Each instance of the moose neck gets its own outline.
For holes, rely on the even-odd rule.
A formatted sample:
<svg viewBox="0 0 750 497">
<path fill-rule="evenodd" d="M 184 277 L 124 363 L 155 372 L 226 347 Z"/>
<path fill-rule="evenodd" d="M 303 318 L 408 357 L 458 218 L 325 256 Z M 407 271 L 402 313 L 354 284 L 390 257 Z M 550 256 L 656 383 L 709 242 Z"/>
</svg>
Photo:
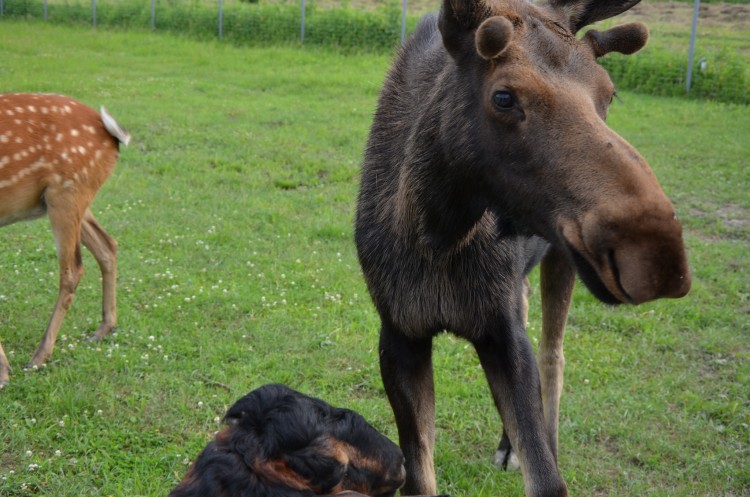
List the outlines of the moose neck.
<svg viewBox="0 0 750 497">
<path fill-rule="evenodd" d="M 473 106 L 468 85 L 457 92 L 449 94 L 442 88 L 456 88 L 456 85 L 435 84 L 430 96 L 433 103 L 430 112 L 426 113 L 414 127 L 415 131 L 406 142 L 406 162 L 398 182 L 399 211 L 397 217 L 399 225 L 410 229 L 417 237 L 423 248 L 437 252 L 452 253 L 464 246 L 491 205 L 487 191 L 477 170 L 481 161 L 474 151 L 481 149 L 471 142 L 479 135 L 474 130 L 456 123 L 469 123 L 464 114 L 478 111 Z M 451 72 L 442 77 L 455 77 Z"/>
</svg>

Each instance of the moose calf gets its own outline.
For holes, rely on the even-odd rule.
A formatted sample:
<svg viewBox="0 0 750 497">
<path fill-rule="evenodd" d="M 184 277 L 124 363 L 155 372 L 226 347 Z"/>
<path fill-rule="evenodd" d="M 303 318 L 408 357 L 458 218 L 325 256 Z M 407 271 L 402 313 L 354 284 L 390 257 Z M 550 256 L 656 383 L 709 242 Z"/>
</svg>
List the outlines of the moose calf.
<svg viewBox="0 0 750 497">
<path fill-rule="evenodd" d="M 471 341 L 478 355 L 510 443 L 501 445 L 500 463 L 507 461 L 511 444 L 521 465 L 527 496 L 564 496 L 568 493 L 557 467 L 557 422 L 563 363 L 563 333 L 576 272 L 594 296 L 604 302 L 637 304 L 662 297 L 681 297 L 689 291 L 691 281 L 680 226 L 672 206 L 643 157 L 604 123 L 616 89 L 596 59 L 610 52 L 634 53 L 646 43 L 647 29 L 638 22 L 575 37 L 583 27 L 626 11 L 639 0 L 552 0 L 541 5 L 523 0 L 443 0 L 440 14 L 425 17 L 397 56 L 383 87 L 365 153 L 354 236 L 367 286 L 381 319 L 380 366 L 385 389 L 395 415 L 408 476 L 401 494 L 435 494 L 432 339 L 445 329 Z M 538 367 L 526 331 L 526 275 L 540 260 L 543 321 Z"/>
</svg>

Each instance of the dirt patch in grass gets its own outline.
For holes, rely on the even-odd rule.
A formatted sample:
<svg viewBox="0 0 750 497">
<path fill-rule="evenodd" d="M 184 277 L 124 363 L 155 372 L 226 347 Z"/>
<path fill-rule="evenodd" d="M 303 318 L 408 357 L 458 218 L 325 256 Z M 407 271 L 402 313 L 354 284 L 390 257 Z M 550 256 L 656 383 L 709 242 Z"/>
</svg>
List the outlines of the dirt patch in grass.
<svg viewBox="0 0 750 497">
<path fill-rule="evenodd" d="M 692 3 L 674 2 L 641 2 L 626 13 L 622 15 L 622 19 L 643 21 L 664 22 L 683 24 L 687 27 L 691 26 L 694 7 Z M 699 13 L 698 26 L 719 27 L 741 30 L 750 30 L 750 4 L 708 3 L 701 3 Z"/>
</svg>

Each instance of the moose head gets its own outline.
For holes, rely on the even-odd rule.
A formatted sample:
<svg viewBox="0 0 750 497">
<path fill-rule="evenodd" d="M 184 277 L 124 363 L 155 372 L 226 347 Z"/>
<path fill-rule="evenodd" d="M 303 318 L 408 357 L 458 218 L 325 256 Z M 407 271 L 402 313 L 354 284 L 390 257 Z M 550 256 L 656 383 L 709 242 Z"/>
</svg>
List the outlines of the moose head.
<svg viewBox="0 0 750 497">
<path fill-rule="evenodd" d="M 464 125 L 471 114 L 470 126 L 455 126 L 455 141 L 465 143 L 475 158 L 479 181 L 486 186 L 487 197 L 501 204 L 526 229 L 547 239 L 554 245 L 564 247 L 574 261 L 580 277 L 596 297 L 607 303 L 640 303 L 663 297 L 682 297 L 689 291 L 691 279 L 682 239 L 682 229 L 674 210 L 645 159 L 626 141 L 606 125 L 607 112 L 616 94 L 612 80 L 596 59 L 612 52 L 632 54 L 647 44 L 648 30 L 642 23 L 629 23 L 604 31 L 590 30 L 578 39 L 577 32 L 588 24 L 617 15 L 635 5 L 638 0 L 559 0 L 537 6 L 522 0 L 470 1 L 445 0 L 438 23 L 444 45 L 458 68 L 451 74 L 460 90 L 447 119 Z"/>
</svg>

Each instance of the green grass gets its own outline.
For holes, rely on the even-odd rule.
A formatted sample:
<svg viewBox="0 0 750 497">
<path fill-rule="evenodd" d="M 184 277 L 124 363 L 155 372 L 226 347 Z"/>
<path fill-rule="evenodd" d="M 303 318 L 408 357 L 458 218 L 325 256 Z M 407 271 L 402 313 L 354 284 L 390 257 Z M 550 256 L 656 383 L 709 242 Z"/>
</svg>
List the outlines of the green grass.
<svg viewBox="0 0 750 497">
<path fill-rule="evenodd" d="M 686 92 L 687 67 L 692 14 L 689 3 L 669 3 L 649 1 L 622 15 L 600 24 L 605 27 L 628 20 L 646 21 L 651 30 L 650 43 L 636 58 L 612 54 L 602 62 L 612 73 L 620 89 L 661 96 L 684 96 Z M 734 18 L 748 15 L 746 10 L 727 15 L 727 4 L 703 5 L 694 56 L 695 66 L 691 82 L 690 96 L 732 103 L 750 104 L 750 47 L 747 43 L 750 32 L 745 24 Z M 304 45 L 318 45 L 350 52 L 370 52 L 389 53 L 401 40 L 402 4 L 397 0 L 311 0 L 306 3 Z M 149 2 L 138 0 L 98 0 L 96 12 L 96 25 L 102 27 L 142 30 L 154 30 L 207 41 L 219 37 L 219 9 L 216 0 L 160 1 L 155 3 L 153 22 Z M 227 0 L 222 7 L 222 40 L 241 45 L 275 45 L 298 46 L 301 42 L 301 19 L 300 2 L 292 0 L 267 0 L 252 3 Z M 49 0 L 46 16 L 50 23 L 84 26 L 92 26 L 91 2 L 84 0 Z M 4 6 L 3 17 L 42 20 L 45 16 L 42 0 L 15 0 Z M 422 13 L 439 10 L 438 0 L 415 0 L 407 5 L 406 31 L 411 33 Z"/>
<path fill-rule="evenodd" d="M 397 436 L 377 367 L 377 320 L 358 267 L 351 235 L 360 161 L 370 120 L 390 57 L 373 54 L 348 55 L 316 48 L 244 48 L 154 34 L 118 33 L 3 20 L 0 31 L 0 91 L 52 91 L 70 95 L 94 106 L 104 104 L 135 136 L 94 203 L 94 211 L 104 227 L 120 241 L 118 333 L 98 344 L 85 341 L 97 325 L 100 312 L 99 280 L 94 259 L 85 252 L 86 275 L 63 326 L 51 363 L 35 374 L 22 369 L 38 344 L 56 296 L 57 279 L 54 246 L 47 222 L 20 223 L 0 229 L 0 337 L 13 367 L 10 386 L 0 393 L 0 496 L 165 496 L 215 431 L 226 408 L 246 392 L 268 382 L 279 382 L 359 412 L 391 438 Z M 750 112 L 743 106 L 650 97 L 624 92 L 610 112 L 610 124 L 637 147 L 649 161 L 683 219 L 695 282 L 686 299 L 615 309 L 598 304 L 581 286 L 576 291 L 566 343 L 566 386 L 562 404 L 560 467 L 573 495 L 684 496 L 742 496 L 750 486 L 750 294 L 748 287 Z M 436 460 L 440 491 L 459 497 L 523 495 L 521 476 L 493 471 L 490 462 L 501 428 L 476 358 L 466 343 L 446 335 L 436 339 L 438 427 Z M 534 272 L 530 334 L 535 342 L 539 332 L 538 280 Z"/>
</svg>

